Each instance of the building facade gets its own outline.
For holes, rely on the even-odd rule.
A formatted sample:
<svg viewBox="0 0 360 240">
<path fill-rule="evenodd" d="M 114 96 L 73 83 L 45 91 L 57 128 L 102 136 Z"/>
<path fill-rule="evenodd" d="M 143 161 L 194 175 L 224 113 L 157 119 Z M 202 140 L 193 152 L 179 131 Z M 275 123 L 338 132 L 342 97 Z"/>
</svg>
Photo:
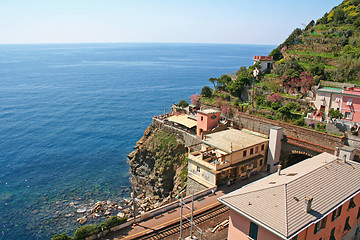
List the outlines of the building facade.
<svg viewBox="0 0 360 240">
<path fill-rule="evenodd" d="M 249 239 L 260 240 L 277 240 L 284 239 L 299 240 L 312 239 L 333 240 L 342 238 L 352 230 L 356 232 L 360 224 L 360 163 L 349 160 L 345 156 L 351 156 L 346 152 L 340 152 L 340 158 L 327 153 L 323 153 L 308 159 L 241 188 L 218 199 L 230 208 L 228 239 L 233 240 Z"/>
<path fill-rule="evenodd" d="M 265 158 L 268 146 L 268 139 L 264 136 L 255 135 L 248 131 L 244 130 L 229 129 L 223 131 L 209 134 L 204 136 L 199 151 L 193 151 L 193 149 L 189 148 L 188 159 L 188 177 L 207 187 L 211 187 L 221 185 L 239 178 L 243 178 L 262 170 L 265 165 Z"/>
<path fill-rule="evenodd" d="M 201 137 L 202 133 L 208 131 L 217 126 L 220 120 L 220 115 L 221 115 L 220 111 L 215 110 L 211 109 L 207 109 L 205 110 L 201 110 L 197 111 L 197 135 Z"/>
</svg>

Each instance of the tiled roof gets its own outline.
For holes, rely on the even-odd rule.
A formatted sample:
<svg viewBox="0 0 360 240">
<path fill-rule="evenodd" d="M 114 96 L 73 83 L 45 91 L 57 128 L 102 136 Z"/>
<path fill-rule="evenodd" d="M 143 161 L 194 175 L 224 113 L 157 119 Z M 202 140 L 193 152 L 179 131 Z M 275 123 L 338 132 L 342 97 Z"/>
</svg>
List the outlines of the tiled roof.
<svg viewBox="0 0 360 240">
<path fill-rule="evenodd" d="M 254 59 L 252 60 L 261 61 L 273 61 L 273 57 L 271 56 L 254 56 Z"/>
<path fill-rule="evenodd" d="M 251 217 L 266 227 L 271 229 L 276 232 L 284 238 L 290 237 L 308 225 L 315 222 L 328 214 L 341 204 L 342 202 L 356 193 L 360 191 L 360 164 L 356 162 L 350 161 L 346 163 L 330 154 L 323 153 L 282 170 L 279 176 L 277 172 L 224 196 L 218 200 L 227 205 L 231 208 L 247 217 Z M 308 214 L 305 210 L 305 198 L 309 196 L 313 196 L 312 209 Z"/>
</svg>

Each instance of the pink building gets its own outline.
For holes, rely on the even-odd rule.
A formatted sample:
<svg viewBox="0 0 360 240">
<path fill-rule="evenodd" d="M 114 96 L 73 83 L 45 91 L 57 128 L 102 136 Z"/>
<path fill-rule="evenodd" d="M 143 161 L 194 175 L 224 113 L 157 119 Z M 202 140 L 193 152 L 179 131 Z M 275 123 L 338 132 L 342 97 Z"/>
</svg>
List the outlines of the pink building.
<svg viewBox="0 0 360 240">
<path fill-rule="evenodd" d="M 360 225 L 360 163 L 349 160 L 350 154 L 340 152 L 340 156 L 347 156 L 341 159 L 328 153 L 323 153 L 280 171 L 243 187 L 231 193 L 219 198 L 219 201 L 230 208 L 228 239 L 233 240 L 276 240 L 284 239 L 289 240 L 309 240 L 328 239 L 333 240 L 354 235 Z"/>
<path fill-rule="evenodd" d="M 197 114 L 197 135 L 200 136 L 201 136 L 202 133 L 216 127 L 218 125 L 220 118 L 220 111 L 215 110 L 211 109 L 205 109 L 207 110 L 198 111 Z"/>
<path fill-rule="evenodd" d="M 360 123 L 360 88 L 358 87 L 350 87 L 352 88 L 347 88 L 343 90 L 343 94 L 341 106 L 341 111 L 344 116 L 344 120 L 347 120 Z"/>
</svg>

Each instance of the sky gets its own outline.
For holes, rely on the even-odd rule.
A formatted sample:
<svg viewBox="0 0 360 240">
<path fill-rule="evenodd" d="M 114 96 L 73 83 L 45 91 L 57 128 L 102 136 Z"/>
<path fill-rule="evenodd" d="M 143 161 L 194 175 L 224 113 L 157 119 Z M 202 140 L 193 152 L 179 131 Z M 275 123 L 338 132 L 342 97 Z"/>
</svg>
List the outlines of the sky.
<svg viewBox="0 0 360 240">
<path fill-rule="evenodd" d="M 154 42 L 217 43 L 242 44 L 262 44 L 277 45 L 283 42 L 295 28 L 302 28 L 313 19 L 317 20 L 334 7 L 340 4 L 341 0 L 209 0 L 72 0 L 0 0 L 0 44 L 37 43 L 84 43 L 107 42 Z"/>
</svg>

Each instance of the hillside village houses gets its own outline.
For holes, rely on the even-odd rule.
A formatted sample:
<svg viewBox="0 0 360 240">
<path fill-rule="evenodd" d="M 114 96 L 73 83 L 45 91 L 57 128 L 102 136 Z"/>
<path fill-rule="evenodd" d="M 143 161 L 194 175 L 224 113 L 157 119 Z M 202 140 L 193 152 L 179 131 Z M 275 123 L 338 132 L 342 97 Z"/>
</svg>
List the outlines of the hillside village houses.
<svg viewBox="0 0 360 240">
<path fill-rule="evenodd" d="M 255 69 L 253 74 L 255 75 L 253 76 L 257 76 L 259 73 L 260 72 L 262 73 L 266 71 L 272 71 L 270 70 L 274 68 L 273 67 L 275 62 L 272 56 L 254 56 L 253 60 L 255 65 L 258 62 L 260 62 L 260 69 Z"/>
<path fill-rule="evenodd" d="M 316 94 L 315 99 L 312 104 L 315 108 L 315 113 L 313 117 L 314 119 L 321 120 L 322 117 L 326 117 L 329 115 L 329 111 L 332 107 L 335 110 L 339 110 L 343 115 L 343 120 L 349 122 L 360 122 L 360 88 L 358 87 L 337 88 L 329 87 L 325 87 L 316 90 Z"/>
</svg>

